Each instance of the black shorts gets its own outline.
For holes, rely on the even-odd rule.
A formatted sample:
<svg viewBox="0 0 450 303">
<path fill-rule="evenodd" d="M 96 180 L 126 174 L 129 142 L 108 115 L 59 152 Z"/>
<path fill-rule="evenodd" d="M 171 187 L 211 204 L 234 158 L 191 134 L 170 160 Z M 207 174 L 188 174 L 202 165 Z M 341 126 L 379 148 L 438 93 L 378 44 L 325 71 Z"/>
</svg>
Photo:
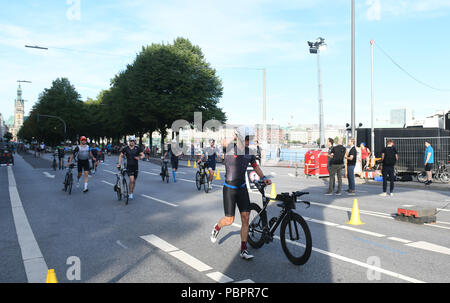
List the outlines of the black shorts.
<svg viewBox="0 0 450 303">
<path fill-rule="evenodd" d="M 236 189 L 225 186 L 223 188 L 223 199 L 225 216 L 230 217 L 235 217 L 235 212 L 236 205 L 237 203 L 240 213 L 245 212 L 250 212 L 250 201 L 248 191 L 246 186 L 242 188 L 240 187 Z"/>
<path fill-rule="evenodd" d="M 132 176 L 133 176 L 135 180 L 137 179 L 138 175 L 138 167 L 136 166 L 128 166 L 127 169 L 127 173 L 129 177 Z"/>
<path fill-rule="evenodd" d="M 178 169 L 178 163 L 179 161 L 177 157 L 172 157 L 171 159 L 171 163 L 172 169 Z"/>
<path fill-rule="evenodd" d="M 425 171 L 432 171 L 433 167 L 433 164 L 431 163 L 427 163 L 425 166 Z"/>
<path fill-rule="evenodd" d="M 77 166 L 78 172 L 82 172 L 82 170 L 87 171 L 91 170 L 90 169 L 90 167 L 89 160 L 78 160 L 78 162 Z"/>
</svg>

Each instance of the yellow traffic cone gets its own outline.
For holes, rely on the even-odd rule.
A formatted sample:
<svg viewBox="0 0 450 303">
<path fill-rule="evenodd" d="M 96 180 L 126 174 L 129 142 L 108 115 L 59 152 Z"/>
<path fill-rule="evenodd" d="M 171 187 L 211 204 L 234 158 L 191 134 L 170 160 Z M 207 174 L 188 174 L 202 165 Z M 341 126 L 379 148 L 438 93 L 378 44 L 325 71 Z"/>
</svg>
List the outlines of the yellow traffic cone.
<svg viewBox="0 0 450 303">
<path fill-rule="evenodd" d="M 193 169 L 197 168 L 196 163 L 195 161 L 194 164 L 193 168 L 195 168 Z"/>
<path fill-rule="evenodd" d="M 357 199 L 354 199 L 354 203 L 353 205 L 352 212 L 351 216 L 350 221 L 347 222 L 347 224 L 354 225 L 360 225 L 365 224 L 360 219 L 359 209 Z"/>
<path fill-rule="evenodd" d="M 58 282 L 54 269 L 49 269 L 48 272 L 46 280 L 46 283 L 58 283 Z"/>
<path fill-rule="evenodd" d="M 216 180 L 221 180 L 220 173 L 220 172 L 218 169 L 216 175 Z"/>
<path fill-rule="evenodd" d="M 270 198 L 275 199 L 277 195 L 275 185 L 275 183 L 272 183 L 271 191 L 270 196 Z M 271 200 L 268 202 L 275 202 L 275 200 Z"/>
<path fill-rule="evenodd" d="M 191 167 L 190 160 L 188 160 L 188 162 L 187 166 L 190 167 Z"/>
</svg>

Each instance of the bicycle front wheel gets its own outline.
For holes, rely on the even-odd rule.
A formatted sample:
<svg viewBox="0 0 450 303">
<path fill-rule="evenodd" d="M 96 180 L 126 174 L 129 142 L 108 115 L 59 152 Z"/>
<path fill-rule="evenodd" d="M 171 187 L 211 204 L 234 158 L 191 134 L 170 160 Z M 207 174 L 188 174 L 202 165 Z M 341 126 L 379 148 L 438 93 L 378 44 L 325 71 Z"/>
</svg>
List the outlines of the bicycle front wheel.
<svg viewBox="0 0 450 303">
<path fill-rule="evenodd" d="M 255 203 L 251 203 L 250 206 L 249 222 L 248 239 L 248 243 L 254 248 L 258 248 L 262 247 L 264 243 L 263 232 L 264 229 L 267 225 L 267 215 L 266 210 L 260 214 L 261 208 Z"/>
<path fill-rule="evenodd" d="M 116 186 L 116 191 L 117 197 L 119 201 L 122 199 L 122 187 L 120 183 L 120 179 L 118 178 L 117 178 L 116 184 L 115 188 Z"/>
<path fill-rule="evenodd" d="M 196 174 L 196 186 L 199 191 L 201 190 L 201 175 L 199 171 L 197 171 Z"/>
<path fill-rule="evenodd" d="M 298 214 L 293 212 L 287 215 L 283 220 L 280 230 L 280 237 L 281 243 L 283 250 L 287 257 L 293 264 L 297 265 L 301 265 L 305 264 L 308 260 L 311 254 L 312 248 L 312 240 L 310 231 L 308 226 L 305 220 Z"/>
<path fill-rule="evenodd" d="M 445 183 L 449 183 L 450 181 L 450 173 L 448 172 L 444 172 L 440 174 L 439 178 L 441 182 Z"/>
<path fill-rule="evenodd" d="M 68 190 L 69 194 L 71 194 L 73 182 L 73 176 L 71 175 L 69 175 L 68 180 Z"/>
<path fill-rule="evenodd" d="M 122 193 L 124 197 L 125 200 L 125 204 L 128 205 L 128 201 L 129 197 L 128 192 L 128 187 L 127 182 L 125 176 L 122 181 Z"/>
</svg>

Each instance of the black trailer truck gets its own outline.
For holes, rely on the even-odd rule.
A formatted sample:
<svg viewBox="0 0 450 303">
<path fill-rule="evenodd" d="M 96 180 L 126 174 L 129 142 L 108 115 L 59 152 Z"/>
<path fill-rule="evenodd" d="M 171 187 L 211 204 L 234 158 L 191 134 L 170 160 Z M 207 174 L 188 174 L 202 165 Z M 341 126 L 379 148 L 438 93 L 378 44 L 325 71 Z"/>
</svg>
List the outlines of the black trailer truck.
<svg viewBox="0 0 450 303">
<path fill-rule="evenodd" d="M 424 169 L 424 164 L 425 140 L 430 140 L 435 153 L 435 163 L 440 162 L 446 164 L 450 164 L 450 130 L 435 128 L 409 127 L 405 128 L 374 128 L 375 157 L 381 158 L 382 149 L 386 146 L 386 139 L 393 139 L 396 148 L 399 154 L 399 160 L 396 165 L 397 172 L 403 174 L 407 173 L 412 174 L 421 173 Z M 357 141 L 358 147 L 361 142 L 365 142 L 367 147 L 372 151 L 371 140 L 371 128 L 356 128 L 357 136 Z"/>
</svg>

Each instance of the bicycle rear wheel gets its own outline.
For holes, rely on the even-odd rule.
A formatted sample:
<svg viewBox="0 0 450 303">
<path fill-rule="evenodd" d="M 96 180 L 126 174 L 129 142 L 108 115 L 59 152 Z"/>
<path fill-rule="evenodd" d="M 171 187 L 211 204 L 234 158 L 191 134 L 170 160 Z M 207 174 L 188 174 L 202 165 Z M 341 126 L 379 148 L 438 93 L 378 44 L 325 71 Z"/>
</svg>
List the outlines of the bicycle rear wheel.
<svg viewBox="0 0 450 303">
<path fill-rule="evenodd" d="M 308 226 L 305 220 L 299 214 L 292 212 L 289 216 L 289 213 L 283 220 L 280 230 L 280 238 L 282 247 L 287 257 L 293 264 L 297 265 L 301 265 L 305 264 L 308 260 L 311 254 L 312 248 L 312 240 L 310 231 Z"/>
<path fill-rule="evenodd" d="M 161 172 L 161 176 L 163 183 L 165 181 L 166 171 L 164 168 L 165 167 L 162 167 Z"/>
<path fill-rule="evenodd" d="M 199 191 L 201 190 L 201 175 L 199 171 L 197 171 L 196 174 L 196 186 Z"/>
<path fill-rule="evenodd" d="M 263 246 L 264 242 L 263 233 L 264 227 L 268 226 L 267 225 L 267 215 L 266 211 L 262 212 L 259 216 L 257 215 L 261 212 L 261 208 L 255 203 L 251 203 L 250 206 L 249 222 L 248 239 L 248 243 L 254 248 L 259 248 Z"/>
<path fill-rule="evenodd" d="M 209 188 L 210 184 L 208 175 L 205 175 L 204 178 L 204 189 L 207 194 L 209 192 Z"/>
<path fill-rule="evenodd" d="M 128 187 L 127 182 L 125 177 L 124 176 L 122 182 L 123 188 L 123 193 L 122 191 L 125 200 L 125 204 L 128 205 L 129 196 L 128 193 Z"/>
<path fill-rule="evenodd" d="M 169 171 L 170 170 L 166 169 L 166 183 L 169 183 Z"/>
<path fill-rule="evenodd" d="M 52 166 L 53 170 L 56 171 L 57 164 L 55 159 L 53 159 Z"/>
</svg>

